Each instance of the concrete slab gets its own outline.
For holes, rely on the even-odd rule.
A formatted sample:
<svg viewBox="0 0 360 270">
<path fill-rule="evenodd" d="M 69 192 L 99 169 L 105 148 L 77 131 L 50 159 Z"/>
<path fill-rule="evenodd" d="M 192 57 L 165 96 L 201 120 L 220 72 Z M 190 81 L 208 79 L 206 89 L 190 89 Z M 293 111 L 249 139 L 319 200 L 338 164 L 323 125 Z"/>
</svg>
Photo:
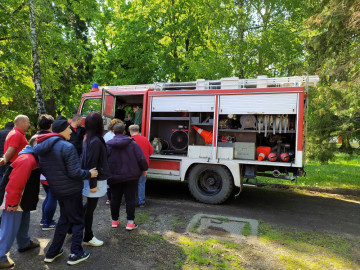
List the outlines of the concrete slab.
<svg viewBox="0 0 360 270">
<path fill-rule="evenodd" d="M 237 237 L 242 236 L 243 229 L 247 223 L 250 225 L 250 236 L 258 236 L 258 221 L 253 219 L 248 219 L 229 216 L 215 215 L 210 215 L 201 213 L 195 215 L 191 220 L 188 225 L 186 231 L 191 232 L 194 228 L 198 233 L 212 235 L 222 237 Z"/>
</svg>

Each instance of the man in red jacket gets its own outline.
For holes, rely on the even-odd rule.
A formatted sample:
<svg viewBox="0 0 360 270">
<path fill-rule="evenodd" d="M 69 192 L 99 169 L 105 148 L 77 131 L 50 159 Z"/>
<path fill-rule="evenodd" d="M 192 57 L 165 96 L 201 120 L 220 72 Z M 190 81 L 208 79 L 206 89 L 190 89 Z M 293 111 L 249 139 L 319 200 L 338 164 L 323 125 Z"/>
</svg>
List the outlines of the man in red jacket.
<svg viewBox="0 0 360 270">
<path fill-rule="evenodd" d="M 35 210 L 38 202 L 40 171 L 38 167 L 38 162 L 33 153 L 33 147 L 27 146 L 19 153 L 19 157 L 10 165 L 9 169 L 5 172 L 3 181 L 0 187 L 0 200 L 1 208 L 4 209 L 0 231 L 0 269 L 12 267 L 14 263 L 11 259 L 6 257 L 16 237 L 17 241 L 18 251 L 22 252 L 39 247 L 38 243 L 33 242 L 28 234 L 30 219 L 30 211 Z M 30 143 L 35 143 L 35 138 L 33 137 Z"/>
<path fill-rule="evenodd" d="M 154 153 L 153 148 L 148 139 L 140 134 L 139 133 L 139 129 L 140 129 L 138 125 L 131 125 L 129 128 L 130 133 L 132 137 L 138 145 L 139 145 L 143 152 L 148 164 L 149 164 L 149 156 Z M 138 203 L 139 207 L 145 207 L 145 185 L 147 178 L 147 171 L 144 171 L 142 175 L 140 177 L 138 183 Z"/>
<path fill-rule="evenodd" d="M 0 158 L 0 166 L 4 166 L 8 163 L 14 162 L 18 156 L 18 154 L 28 143 L 25 136 L 25 132 L 29 129 L 30 125 L 29 118 L 25 115 L 17 115 L 14 120 L 15 127 L 9 132 L 6 138 L 4 146 L 4 154 L 2 158 Z"/>
</svg>

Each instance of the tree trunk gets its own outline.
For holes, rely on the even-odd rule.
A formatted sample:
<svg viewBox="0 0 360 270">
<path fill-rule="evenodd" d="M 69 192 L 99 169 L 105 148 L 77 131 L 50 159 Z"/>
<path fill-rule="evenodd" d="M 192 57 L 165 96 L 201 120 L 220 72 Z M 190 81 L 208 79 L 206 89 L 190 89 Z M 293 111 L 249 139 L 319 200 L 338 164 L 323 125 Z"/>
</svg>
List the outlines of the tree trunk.
<svg viewBox="0 0 360 270">
<path fill-rule="evenodd" d="M 42 87 L 41 84 L 41 73 L 39 59 L 38 51 L 37 34 L 36 30 L 35 9 L 33 1 L 34 0 L 30 0 L 29 3 L 29 11 L 30 31 L 30 35 L 32 46 L 33 68 L 33 80 L 35 87 L 35 92 L 37 107 L 37 111 L 39 115 L 44 114 L 46 113 L 45 104 L 44 104 Z"/>
</svg>

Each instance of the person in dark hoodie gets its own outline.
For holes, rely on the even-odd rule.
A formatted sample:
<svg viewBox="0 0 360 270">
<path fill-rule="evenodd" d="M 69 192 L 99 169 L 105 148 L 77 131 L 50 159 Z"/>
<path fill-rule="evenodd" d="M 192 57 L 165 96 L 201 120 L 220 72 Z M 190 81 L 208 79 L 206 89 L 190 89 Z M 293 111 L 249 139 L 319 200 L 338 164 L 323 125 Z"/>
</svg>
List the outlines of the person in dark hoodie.
<svg viewBox="0 0 360 270">
<path fill-rule="evenodd" d="M 53 240 L 46 254 L 44 261 L 50 263 L 63 254 L 62 246 L 64 242 L 68 230 L 72 229 L 72 236 L 71 253 L 67 262 L 70 266 L 85 260 L 90 256 L 90 252 L 83 250 L 82 246 L 84 223 L 84 216 L 82 198 L 83 180 L 97 177 L 98 173 L 96 169 L 86 170 L 81 170 L 79 157 L 75 148 L 71 143 L 67 142 L 70 138 L 71 130 L 67 119 L 62 116 L 58 116 L 52 124 L 52 133 L 37 136 L 37 144 L 34 150 L 35 154 L 39 157 L 39 164 L 42 172 L 48 181 L 51 191 L 58 200 L 60 208 L 60 217 L 55 232 Z"/>
<path fill-rule="evenodd" d="M 51 191 L 45 177 L 42 173 L 40 177 L 40 182 L 43 188 L 46 193 L 46 197 L 43 202 L 42 207 L 42 217 L 40 222 L 40 226 L 42 226 L 42 230 L 50 230 L 56 228 L 56 223 L 53 218 L 57 207 L 57 200 L 54 195 Z M 50 115 L 46 114 L 39 115 L 38 121 L 39 131 L 35 134 L 40 135 L 47 134 L 52 132 L 52 123 L 54 122 L 54 118 Z"/>
<path fill-rule="evenodd" d="M 88 199 L 84 206 L 85 214 L 85 227 L 84 238 L 83 240 L 85 245 L 96 246 L 101 246 L 104 242 L 95 237 L 92 230 L 93 216 L 99 198 L 104 196 L 107 191 L 107 178 L 109 177 L 110 173 L 107 160 L 107 151 L 105 142 L 102 136 L 104 132 L 103 120 L 100 114 L 96 112 L 88 114 L 85 120 L 86 137 L 83 144 L 83 151 L 81 161 L 81 165 L 82 169 L 90 169 L 96 167 L 98 170 L 98 176 L 84 181 L 83 195 Z"/>
<path fill-rule="evenodd" d="M 125 125 L 119 123 L 114 126 L 115 137 L 107 142 L 108 156 L 108 161 L 111 175 L 108 181 L 111 193 L 111 200 L 110 204 L 111 208 L 112 226 L 114 228 L 118 227 L 119 223 L 119 212 L 123 193 L 125 196 L 127 219 L 128 221 L 125 229 L 130 231 L 137 228 L 137 226 L 134 222 L 135 216 L 136 194 L 138 184 L 138 180 L 141 174 L 148 169 L 148 163 L 139 145 L 130 137 L 124 135 Z"/>
<path fill-rule="evenodd" d="M 37 160 L 32 147 L 35 143 L 35 136 L 30 141 L 30 146 L 26 146 L 23 150 L 19 152 L 19 156 L 10 166 L 4 174 L 4 179 L 0 187 L 0 207 L 3 211 L 2 221 L 0 231 L 0 269 L 14 267 L 14 262 L 9 258 L 6 255 L 10 250 L 15 238 L 17 239 L 18 251 L 23 252 L 39 247 L 38 243 L 33 242 L 28 234 L 30 221 L 30 211 L 36 210 L 38 201 L 40 174 Z"/>
<path fill-rule="evenodd" d="M 78 153 L 79 157 L 81 156 L 82 152 L 82 147 L 83 141 L 85 134 L 85 129 L 81 126 L 82 124 L 82 116 L 78 114 L 74 114 L 71 120 L 71 123 L 70 127 L 72 131 L 69 142 L 74 145 Z"/>
</svg>

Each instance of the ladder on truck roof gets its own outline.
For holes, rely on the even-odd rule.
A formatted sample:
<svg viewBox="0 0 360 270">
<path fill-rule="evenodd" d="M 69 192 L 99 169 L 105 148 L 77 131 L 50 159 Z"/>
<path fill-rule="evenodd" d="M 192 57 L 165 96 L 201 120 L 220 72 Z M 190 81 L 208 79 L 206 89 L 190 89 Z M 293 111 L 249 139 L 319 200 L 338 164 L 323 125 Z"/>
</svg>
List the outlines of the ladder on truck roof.
<svg viewBox="0 0 360 270">
<path fill-rule="evenodd" d="M 172 90 L 180 90 L 184 89 L 191 90 L 208 90 L 231 89 L 258 88 L 277 87 L 283 87 L 306 86 L 315 86 L 319 80 L 319 78 L 316 74 L 311 76 L 295 76 L 287 77 L 269 78 L 266 76 L 259 76 L 254 79 L 240 79 L 236 77 L 223 78 L 219 80 L 211 80 L 199 79 L 195 81 L 189 82 L 160 83 L 156 83 L 154 89 L 159 91 Z"/>
</svg>

